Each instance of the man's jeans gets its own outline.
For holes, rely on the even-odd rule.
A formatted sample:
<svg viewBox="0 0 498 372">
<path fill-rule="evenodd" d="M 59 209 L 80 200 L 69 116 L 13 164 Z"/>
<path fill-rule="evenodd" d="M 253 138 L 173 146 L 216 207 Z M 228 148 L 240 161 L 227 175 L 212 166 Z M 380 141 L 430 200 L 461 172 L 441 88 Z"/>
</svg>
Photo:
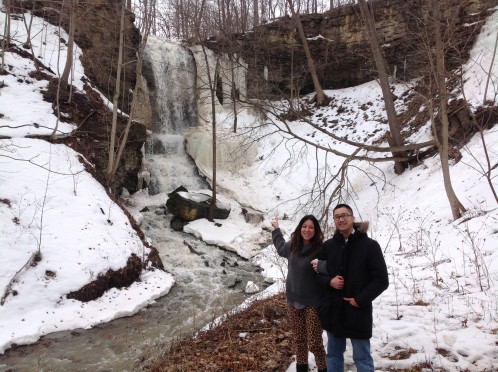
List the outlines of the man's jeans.
<svg viewBox="0 0 498 372">
<path fill-rule="evenodd" d="M 344 353 L 346 349 L 346 339 L 333 336 L 333 334 L 327 331 L 328 342 L 326 359 L 327 369 L 328 372 L 344 372 Z M 356 366 L 357 372 L 374 372 L 374 364 L 370 352 L 370 339 L 351 339 L 353 350 L 353 359 Z"/>
</svg>

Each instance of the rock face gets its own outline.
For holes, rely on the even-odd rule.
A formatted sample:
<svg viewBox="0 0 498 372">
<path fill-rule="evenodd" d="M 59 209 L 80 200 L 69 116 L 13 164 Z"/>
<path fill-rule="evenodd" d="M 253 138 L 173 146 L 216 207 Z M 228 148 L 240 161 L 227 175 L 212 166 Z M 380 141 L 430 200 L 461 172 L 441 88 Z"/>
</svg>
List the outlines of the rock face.
<svg viewBox="0 0 498 372">
<path fill-rule="evenodd" d="M 85 73 L 104 95 L 112 101 L 116 82 L 116 70 L 119 48 L 120 18 L 120 1 L 114 0 L 109 1 L 95 0 L 91 0 L 84 2 L 74 2 L 75 22 L 75 43 L 83 50 L 81 61 L 85 69 Z M 121 94 L 119 100 L 119 107 L 129 112 L 130 101 L 131 97 L 128 93 L 135 87 L 135 80 L 136 55 L 140 41 L 140 34 L 134 23 L 134 14 L 127 10 L 125 14 L 123 60 L 123 79 L 121 83 L 121 92 L 127 92 Z M 69 7 L 62 1 L 54 0 L 48 7 L 46 1 L 34 0 L 12 0 L 12 6 L 19 9 L 25 9 L 55 25 L 60 24 L 67 33 L 69 29 Z M 68 40 L 60 40 L 64 43 Z"/>
<path fill-rule="evenodd" d="M 120 16 L 120 1 L 105 2 L 97 0 L 91 0 L 87 2 L 74 4 L 75 16 L 75 43 L 84 51 L 80 58 L 85 70 L 85 74 L 90 80 L 86 85 L 86 96 L 80 92 L 74 92 L 72 100 L 63 100 L 63 109 L 69 121 L 76 123 L 80 127 L 74 137 L 80 138 L 79 142 L 74 141 L 71 145 L 93 163 L 97 171 L 96 177 L 103 182 L 102 172 L 107 166 L 109 139 L 112 113 L 100 97 L 91 87 L 95 85 L 112 102 L 116 79 L 116 70 L 119 48 Z M 142 146 L 147 139 L 147 127 L 150 123 L 150 107 L 143 91 L 139 90 L 138 120 L 132 124 L 127 144 L 120 165 L 109 187 L 118 195 L 124 186 L 130 193 L 137 191 L 139 185 L 138 174 L 141 170 L 143 161 Z M 122 78 L 118 107 L 128 113 L 132 95 L 128 93 L 135 87 L 136 55 L 141 36 L 134 24 L 134 16 L 129 10 L 125 14 L 123 60 Z M 26 9 L 56 25 L 60 24 L 67 32 L 69 28 L 69 7 L 63 5 L 64 1 L 54 1 L 48 8 L 46 2 L 35 0 L 20 1 L 14 0 L 11 5 L 17 9 Z M 44 98 L 50 102 L 55 101 L 56 81 L 51 80 Z M 127 117 L 118 116 L 117 135 L 121 134 L 126 125 Z M 60 93 L 64 98 L 67 92 Z M 68 42 L 61 39 L 61 43 Z"/>
<path fill-rule="evenodd" d="M 194 193 L 189 193 L 187 189 L 183 187 L 179 187 L 168 195 L 168 199 L 166 203 L 169 212 L 175 216 L 173 220 L 176 226 L 184 227 L 179 224 L 178 218 L 184 221 L 191 221 L 202 218 L 208 218 L 209 206 L 212 198 L 204 194 Z M 218 202 L 215 207 L 214 216 L 215 219 L 225 219 L 229 217 L 231 207 Z"/>
<path fill-rule="evenodd" d="M 254 32 L 238 35 L 232 40 L 210 40 L 213 48 L 241 55 L 248 64 L 248 97 L 271 98 L 289 92 L 293 85 L 302 95 L 314 91 L 301 41 L 291 18 L 285 17 L 273 22 L 256 27 Z M 323 14 L 300 15 L 322 88 L 337 89 L 357 85 L 371 80 L 375 75 L 375 66 L 358 5 L 349 5 L 333 9 Z M 390 73 L 403 80 L 422 76 L 427 73 L 427 55 L 425 50 L 426 40 L 432 36 L 432 29 L 430 11 L 425 0 L 383 0 L 374 2 L 374 14 L 377 32 Z M 468 58 L 468 53 L 486 17 L 490 15 L 496 5 L 496 0 L 439 0 L 444 21 L 446 44 L 448 48 L 446 57 L 447 67 L 451 69 L 459 65 Z M 267 67 L 267 79 L 263 78 Z"/>
</svg>

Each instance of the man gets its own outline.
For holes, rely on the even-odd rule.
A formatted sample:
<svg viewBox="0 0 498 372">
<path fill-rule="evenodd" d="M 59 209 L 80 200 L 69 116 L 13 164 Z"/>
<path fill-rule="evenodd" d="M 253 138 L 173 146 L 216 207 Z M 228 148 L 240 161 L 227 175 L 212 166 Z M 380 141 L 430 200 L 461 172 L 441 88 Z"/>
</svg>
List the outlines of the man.
<svg viewBox="0 0 498 372">
<path fill-rule="evenodd" d="M 388 274 L 382 251 L 378 243 L 367 236 L 368 222 L 356 223 L 351 207 L 345 204 L 339 204 L 334 208 L 333 216 L 336 227 L 336 231 L 333 237 L 325 242 L 318 262 L 312 265 L 318 272 L 326 275 L 319 275 L 320 281 L 328 288 L 329 306 L 324 317 L 320 313 L 323 328 L 327 331 L 328 340 L 326 361 L 328 372 L 335 372 L 344 371 L 344 354 L 346 347 L 346 338 L 350 338 L 353 349 L 353 358 L 358 372 L 374 372 L 374 365 L 370 350 L 370 339 L 372 335 L 372 303 L 389 285 Z"/>
</svg>

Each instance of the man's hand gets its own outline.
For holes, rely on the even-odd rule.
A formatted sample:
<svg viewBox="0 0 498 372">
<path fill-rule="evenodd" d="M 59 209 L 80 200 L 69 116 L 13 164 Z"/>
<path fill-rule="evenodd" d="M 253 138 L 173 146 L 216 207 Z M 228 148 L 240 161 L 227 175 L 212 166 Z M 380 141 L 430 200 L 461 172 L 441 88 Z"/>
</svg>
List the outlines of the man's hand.
<svg viewBox="0 0 498 372">
<path fill-rule="evenodd" d="M 334 288 L 339 290 L 343 288 L 344 286 L 344 278 L 341 276 L 338 275 L 331 279 L 329 285 Z"/>
<path fill-rule="evenodd" d="M 359 306 L 356 302 L 354 298 L 343 298 L 343 300 L 344 300 L 350 304 L 351 305 L 355 307 L 359 307 Z"/>
</svg>

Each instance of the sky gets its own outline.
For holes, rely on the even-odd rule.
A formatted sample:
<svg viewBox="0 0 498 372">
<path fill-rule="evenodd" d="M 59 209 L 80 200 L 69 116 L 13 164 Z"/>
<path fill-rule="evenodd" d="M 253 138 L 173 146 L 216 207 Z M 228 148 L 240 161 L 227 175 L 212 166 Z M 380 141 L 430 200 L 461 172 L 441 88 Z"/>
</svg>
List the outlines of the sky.
<svg viewBox="0 0 498 372">
<path fill-rule="evenodd" d="M 438 156 L 431 157 L 400 175 L 394 175 L 392 163 L 353 162 L 348 172 L 348 184 L 343 193 L 344 201 L 352 205 L 357 219 L 370 222 L 369 235 L 378 241 L 383 249 L 390 275 L 390 287 L 375 301 L 372 352 L 377 370 L 405 368 L 428 361 L 433 367 L 453 371 L 498 371 L 498 205 L 484 174 L 486 170 L 485 149 L 493 166 L 498 163 L 498 128 L 483 131 L 486 148 L 477 134 L 461 149 L 462 159 L 449 165 L 456 194 L 468 210 L 462 218 L 453 222 L 445 192 Z M 112 289 L 96 300 L 85 303 L 65 298 L 69 292 L 77 290 L 106 271 L 123 267 L 130 254 L 145 255 L 148 250 L 137 236 L 125 214 L 107 195 L 103 187 L 85 171 L 77 153 L 69 147 L 26 137 L 35 134 L 50 134 L 57 123 L 51 105 L 41 98 L 47 81 L 32 79 L 28 74 L 35 69 L 31 61 L 12 53 L 4 53 L 8 74 L 0 77 L 0 136 L 11 137 L 0 142 L 0 354 L 15 344 L 28 344 L 51 332 L 89 327 L 135 313 L 169 292 L 175 280 L 171 274 L 148 267 L 142 272 L 140 281 L 123 290 Z M 256 299 L 282 290 L 287 263 L 277 258 L 272 245 L 262 249 L 257 243 L 263 232 L 270 230 L 270 220 L 277 215 L 287 238 L 303 214 L 320 212 L 302 196 L 309 189 L 318 169 L 336 173 L 342 164 L 342 158 L 315 152 L 276 130 L 282 124 L 275 118 L 271 123 L 257 128 L 262 138 L 257 142 L 257 154 L 236 168 L 226 159 L 218 168 L 219 200 L 232 206 L 232 214 L 218 226 L 204 219 L 186 224 L 185 231 L 207 242 L 238 253 L 263 269 L 263 275 L 275 284 L 246 301 L 241 307 Z M 387 129 L 380 88 L 375 81 L 341 90 L 326 90 L 326 94 L 334 98 L 335 105 L 315 110 L 310 120 L 316 123 L 324 122 L 337 135 L 368 143 L 381 138 Z M 472 107 L 479 107 L 484 97 L 487 71 L 493 71 L 486 97 L 496 103 L 498 84 L 498 66 L 492 56 L 498 29 L 498 11 L 487 21 L 465 67 L 465 95 Z M 34 18 L 32 28 L 34 53 L 55 72 L 63 70 L 66 50 L 59 43 L 57 28 Z M 350 146 L 336 142 L 303 123 L 291 122 L 292 129 L 303 137 L 348 153 L 353 151 Z M 150 196 L 144 191 L 126 197 L 132 214 L 140 222 L 140 211 L 144 206 L 164 202 L 164 195 Z M 220 140 L 238 143 L 230 135 L 231 112 L 226 108 L 218 107 Z M 265 214 L 265 220 L 258 224 L 247 224 L 239 211 L 249 205 Z M 253 125 L 258 119 L 251 110 L 240 109 L 238 120 L 240 131 Z M 20 48 L 26 37 L 23 21 L 12 20 L 11 35 Z M 408 137 L 410 142 L 421 142 L 431 138 L 428 124 Z M 81 91 L 84 70 L 77 58 L 74 67 L 74 86 Z M 398 96 L 411 88 L 411 84 L 392 84 Z M 76 126 L 60 122 L 57 133 L 70 133 Z M 209 179 L 209 170 L 198 153 L 200 168 Z M 497 171 L 491 172 L 493 188 L 498 189 Z M 41 252 L 41 260 L 30 265 L 32 256 Z M 351 366 L 351 351 L 349 345 L 345 360 Z M 404 110 L 403 100 L 396 100 L 397 110 Z M 74 55 L 81 56 L 81 50 L 76 47 Z M 288 371 L 296 370 L 294 364 L 289 364 Z M 315 366 L 310 354 L 310 366 Z"/>
</svg>

